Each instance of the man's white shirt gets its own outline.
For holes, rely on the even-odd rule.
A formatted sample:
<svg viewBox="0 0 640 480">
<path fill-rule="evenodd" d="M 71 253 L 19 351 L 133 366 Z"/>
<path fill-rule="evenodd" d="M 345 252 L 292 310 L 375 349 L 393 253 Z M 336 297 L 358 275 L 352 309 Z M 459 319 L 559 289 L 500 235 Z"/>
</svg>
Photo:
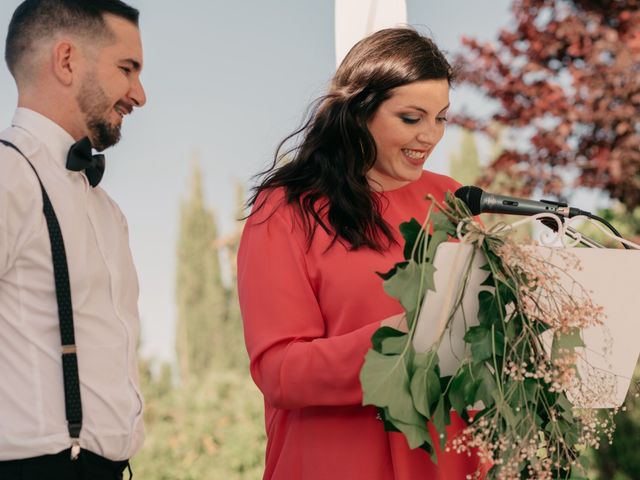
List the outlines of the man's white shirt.
<svg viewBox="0 0 640 480">
<path fill-rule="evenodd" d="M 16 145 L 34 165 L 50 198 L 60 224 L 66 250 L 73 308 L 83 415 L 83 426 L 80 438 L 81 447 L 112 460 L 132 458 L 143 442 L 142 397 L 139 387 L 136 352 L 139 335 L 138 282 L 129 247 L 127 223 L 118 206 L 100 187 L 92 188 L 83 172 L 68 171 L 65 166 L 67 154 L 74 140 L 65 130 L 47 118 L 31 110 L 18 108 L 10 128 L 0 133 L 0 138 Z M 65 414 L 59 323 L 50 244 L 45 218 L 42 211 L 42 193 L 35 174 L 25 159 L 12 149 L 0 144 L 0 460 L 18 459 L 61 452 L 71 446 Z"/>
</svg>

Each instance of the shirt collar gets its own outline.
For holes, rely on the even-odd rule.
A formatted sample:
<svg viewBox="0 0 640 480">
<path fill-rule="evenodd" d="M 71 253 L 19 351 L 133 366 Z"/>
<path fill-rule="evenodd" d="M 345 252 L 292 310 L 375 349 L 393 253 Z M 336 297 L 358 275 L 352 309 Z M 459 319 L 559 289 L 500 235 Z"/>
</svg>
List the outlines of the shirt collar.
<svg viewBox="0 0 640 480">
<path fill-rule="evenodd" d="M 12 121 L 12 125 L 23 129 L 33 136 L 44 145 L 45 145 L 56 165 L 66 168 L 66 159 L 70 148 L 75 142 L 74 138 L 58 124 L 41 114 L 27 108 L 19 107 L 16 111 Z"/>
</svg>

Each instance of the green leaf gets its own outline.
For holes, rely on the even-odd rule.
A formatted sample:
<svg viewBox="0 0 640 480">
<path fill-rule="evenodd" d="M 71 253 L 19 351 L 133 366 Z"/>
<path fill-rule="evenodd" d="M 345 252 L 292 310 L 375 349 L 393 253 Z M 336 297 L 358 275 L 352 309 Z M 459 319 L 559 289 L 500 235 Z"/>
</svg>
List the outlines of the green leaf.
<svg viewBox="0 0 640 480">
<path fill-rule="evenodd" d="M 480 285 L 482 286 L 495 287 L 495 281 L 493 275 L 490 271 L 490 267 L 489 264 L 485 264 L 482 268 L 481 266 L 480 269 L 485 270 L 489 270 L 490 273 L 489 273 L 485 279 Z"/>
<path fill-rule="evenodd" d="M 433 277 L 435 269 L 432 264 L 424 263 L 419 265 L 414 262 L 409 262 L 406 266 L 398 269 L 394 276 L 385 281 L 383 287 L 385 292 L 392 297 L 398 299 L 404 308 L 408 311 L 415 310 L 422 292 L 420 290 L 420 280 L 423 268 L 425 277 L 424 282 L 425 288 L 435 289 Z"/>
<path fill-rule="evenodd" d="M 405 345 L 408 338 L 408 335 L 405 333 L 388 326 L 382 326 L 375 331 L 371 339 L 372 345 L 374 350 L 378 352 L 383 353 L 383 343 L 386 339 L 393 338 L 398 338 L 402 339 L 404 337 Z M 400 353 L 402 350 L 395 352 L 387 352 L 390 353 Z M 387 344 L 388 349 L 391 344 Z"/>
<path fill-rule="evenodd" d="M 456 233 L 456 225 L 454 225 L 444 213 L 440 212 L 435 212 L 431 214 L 431 220 L 433 227 L 434 232 L 438 231 L 442 231 L 446 233 L 450 236 L 454 236 Z"/>
<path fill-rule="evenodd" d="M 384 338 L 381 343 L 381 348 L 380 353 L 387 355 L 397 355 L 401 354 L 404 350 L 409 339 L 409 335 L 405 334 L 401 336 L 396 336 Z"/>
<path fill-rule="evenodd" d="M 441 397 L 436 406 L 434 412 L 433 416 L 431 419 L 432 423 L 437 430 L 440 441 L 441 448 L 444 449 L 446 442 L 446 426 L 450 424 L 450 418 L 449 411 L 450 409 L 446 397 Z"/>
<path fill-rule="evenodd" d="M 410 262 L 405 261 L 404 262 L 400 262 L 395 264 L 389 271 L 385 272 L 376 272 L 376 274 L 384 280 L 387 280 L 393 277 L 396 273 L 398 269 L 403 268 Z"/>
<path fill-rule="evenodd" d="M 482 249 L 484 250 L 485 256 L 488 262 L 487 266 L 487 270 L 491 272 L 491 268 L 489 264 L 496 266 L 493 268 L 498 268 L 502 265 L 502 261 L 501 258 L 490 248 L 486 247 Z"/>
<path fill-rule="evenodd" d="M 568 333 L 564 334 L 559 332 L 556 334 L 558 342 L 560 348 L 573 349 L 585 346 L 581 336 L 581 330 L 577 327 L 572 327 Z"/>
<path fill-rule="evenodd" d="M 428 453 L 435 464 L 437 464 L 437 456 L 435 450 L 433 446 L 433 442 L 432 440 L 430 435 L 428 441 L 426 441 L 419 447 Z"/>
<path fill-rule="evenodd" d="M 578 458 L 579 463 L 579 467 L 572 471 L 572 476 L 575 471 L 576 479 L 581 478 L 578 474 L 585 475 L 589 471 L 591 464 L 589 456 L 583 453 L 581 453 Z M 585 480 L 589 479 L 586 477 L 581 477 Z"/>
<path fill-rule="evenodd" d="M 424 269 L 424 278 L 423 283 L 425 291 L 430 290 L 435 291 L 435 286 L 434 275 L 437 269 L 430 263 L 424 263 L 419 266 Z"/>
<path fill-rule="evenodd" d="M 442 391 L 445 391 L 451 380 L 452 376 L 442 376 L 438 379 L 440 379 L 440 387 Z M 439 367 L 440 366 L 436 367 L 436 373 L 439 374 Z"/>
<path fill-rule="evenodd" d="M 421 369 L 416 376 L 414 373 L 411 383 L 411 390 L 415 408 L 419 412 L 426 417 L 431 417 L 433 414 L 433 408 L 436 403 L 441 397 L 440 383 L 438 378 L 433 370 L 426 371 Z"/>
<path fill-rule="evenodd" d="M 474 363 L 480 363 L 488 359 L 492 358 L 493 349 L 491 332 L 485 329 L 485 334 L 476 340 L 471 343 L 471 348 L 472 358 Z M 481 335 L 481 331 L 479 329 L 477 335 Z M 465 339 L 466 341 L 466 334 Z"/>
<path fill-rule="evenodd" d="M 469 327 L 463 338 L 466 343 L 481 342 L 487 335 L 491 332 L 486 328 L 482 326 L 473 326 Z"/>
<path fill-rule="evenodd" d="M 394 424 L 404 435 L 410 448 L 413 449 L 420 447 L 425 443 L 431 443 L 431 440 L 429 432 L 426 427 L 426 419 L 423 427 L 416 423 L 405 423 L 393 418 Z"/>
<path fill-rule="evenodd" d="M 495 294 L 485 290 L 479 292 L 478 296 L 479 302 L 478 320 L 481 326 L 488 327 L 496 323 L 500 323 L 505 313 L 504 307 L 500 305 Z"/>
<path fill-rule="evenodd" d="M 431 453 L 427 448 L 432 448 L 433 445 L 431 437 L 426 429 L 419 425 L 407 424 L 392 417 L 387 408 L 380 409 L 385 428 L 385 431 L 398 432 L 403 434 L 411 448 L 422 448 Z"/>
<path fill-rule="evenodd" d="M 535 395 L 541 387 L 541 385 L 535 380 L 530 378 L 526 378 L 522 383 L 528 397 L 529 398 L 534 398 Z"/>
<path fill-rule="evenodd" d="M 414 321 L 417 321 L 418 317 L 419 310 L 415 309 L 410 309 L 412 310 L 405 310 L 406 315 L 405 316 L 406 321 L 408 330 L 411 330 L 413 326 Z"/>
<path fill-rule="evenodd" d="M 416 448 L 426 441 L 428 434 L 426 426 L 426 418 L 415 409 L 409 388 L 409 375 L 406 363 L 405 357 L 401 355 L 384 355 L 374 350 L 369 350 L 365 358 L 365 362 L 360 373 L 360 380 L 363 391 L 363 405 L 373 405 L 386 408 L 385 412 L 388 418 L 398 429 L 404 433 L 411 448 Z"/>
<path fill-rule="evenodd" d="M 577 327 L 572 327 L 568 333 L 563 333 L 559 330 L 555 332 L 552 344 L 552 354 L 551 356 L 552 360 L 562 356 L 561 350 L 567 350 L 571 352 L 576 348 L 585 346 L 581 336 L 581 330 Z"/>
<path fill-rule="evenodd" d="M 556 403 L 561 409 L 563 414 L 566 413 L 571 413 L 570 418 L 567 420 L 570 421 L 573 419 L 573 406 L 565 394 L 561 393 L 557 396 Z"/>
<path fill-rule="evenodd" d="M 494 393 L 494 399 L 499 407 L 500 414 L 504 417 L 509 428 L 514 428 L 518 425 L 518 420 L 515 413 L 512 409 L 510 405 L 500 399 L 497 389 Z"/>
<path fill-rule="evenodd" d="M 386 408 L 378 407 L 378 412 L 382 420 L 384 425 L 385 431 L 390 432 L 400 432 L 400 431 L 393 423 L 389 418 L 389 416 Z"/>
<path fill-rule="evenodd" d="M 381 407 L 387 407 L 395 402 L 396 398 L 404 392 L 408 391 L 408 374 L 404 359 L 401 355 L 384 355 L 374 350 L 369 350 L 365 357 L 365 361 L 360 373 L 360 379 L 363 389 L 364 396 L 363 401 L 363 405 L 375 405 Z"/>
<path fill-rule="evenodd" d="M 411 220 L 400 224 L 399 229 L 405 241 L 404 252 L 404 258 L 407 260 L 411 260 L 411 254 L 422 230 L 421 224 L 414 218 L 411 218 Z M 418 258 L 412 259 L 417 262 L 420 262 L 419 257 L 422 250 L 422 246 L 425 237 L 423 236 L 420 242 L 416 248 L 416 251 Z"/>
<path fill-rule="evenodd" d="M 497 388 L 495 377 L 484 364 L 477 364 L 474 368 L 474 375 L 477 379 L 478 385 L 475 397 L 472 402 L 469 402 L 470 406 L 478 401 L 483 401 L 485 408 L 489 408 L 494 405 L 495 401 L 494 400 L 493 393 Z"/>
<path fill-rule="evenodd" d="M 467 404 L 465 400 L 465 388 L 468 383 L 472 383 L 468 377 L 464 370 L 460 370 L 456 376 L 452 380 L 449 386 L 448 396 L 452 406 L 460 416 L 465 416 Z"/>
<path fill-rule="evenodd" d="M 479 400 L 478 395 L 478 391 L 482 381 L 479 379 L 475 379 L 477 380 L 465 382 L 464 389 L 464 400 L 467 405 L 472 406 Z"/>
<path fill-rule="evenodd" d="M 518 314 L 514 314 L 504 325 L 506 339 L 510 341 L 514 341 L 521 335 L 523 328 L 523 319 L 522 315 Z"/>
<path fill-rule="evenodd" d="M 544 420 L 542 418 L 538 413 L 534 413 L 534 420 L 539 430 L 542 426 L 544 424 Z"/>
<path fill-rule="evenodd" d="M 584 475 L 580 473 L 576 471 L 577 472 L 572 472 L 570 478 L 569 476 L 569 480 L 589 480 L 589 477 L 583 476 Z"/>
<path fill-rule="evenodd" d="M 418 412 L 428 418 L 433 414 L 433 407 L 440 398 L 442 394 L 439 376 L 436 372 L 436 368 L 438 363 L 437 352 L 434 350 L 424 353 L 416 354 L 414 361 L 415 369 L 411 379 L 410 389 L 413 399 L 414 406 Z"/>
<path fill-rule="evenodd" d="M 533 328 L 535 332 L 539 335 L 550 329 L 550 325 L 544 322 L 540 321 L 535 321 L 533 324 Z"/>
<path fill-rule="evenodd" d="M 428 261 L 433 262 L 435 255 L 437 249 L 439 245 L 447 241 L 448 237 L 447 233 L 439 230 L 435 230 L 433 234 L 429 238 L 428 246 L 426 256 Z"/>
<path fill-rule="evenodd" d="M 503 357 L 505 349 L 505 337 L 502 331 L 496 329 L 494 332 L 495 354 L 498 359 Z"/>
<path fill-rule="evenodd" d="M 516 289 L 514 283 L 512 279 L 508 279 L 506 283 L 503 281 L 499 281 L 497 291 L 499 295 L 500 302 L 503 306 L 516 301 L 515 293 Z"/>
<path fill-rule="evenodd" d="M 439 363 L 439 359 L 437 353 L 437 349 L 433 348 L 426 352 L 418 353 L 414 356 L 413 363 L 416 369 L 424 369 L 437 371 Z"/>
</svg>

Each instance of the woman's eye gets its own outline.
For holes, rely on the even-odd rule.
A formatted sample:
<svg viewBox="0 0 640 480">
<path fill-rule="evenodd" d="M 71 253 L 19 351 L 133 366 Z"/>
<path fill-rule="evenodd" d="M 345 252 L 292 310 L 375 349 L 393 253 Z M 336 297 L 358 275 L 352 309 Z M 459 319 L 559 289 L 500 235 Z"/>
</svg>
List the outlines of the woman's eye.
<svg viewBox="0 0 640 480">
<path fill-rule="evenodd" d="M 437 117 L 437 121 L 440 123 L 445 123 L 449 120 L 445 117 Z"/>
<path fill-rule="evenodd" d="M 408 116 L 401 116 L 401 119 L 404 123 L 409 124 L 416 124 L 420 119 L 416 117 Z"/>
</svg>

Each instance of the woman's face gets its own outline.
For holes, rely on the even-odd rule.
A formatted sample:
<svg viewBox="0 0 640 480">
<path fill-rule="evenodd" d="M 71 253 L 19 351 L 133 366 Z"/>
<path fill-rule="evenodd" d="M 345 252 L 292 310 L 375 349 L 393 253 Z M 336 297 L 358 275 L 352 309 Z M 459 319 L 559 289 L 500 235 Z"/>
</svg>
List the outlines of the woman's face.
<svg viewBox="0 0 640 480">
<path fill-rule="evenodd" d="M 391 97 L 382 103 L 368 122 L 368 127 L 375 141 L 377 152 L 375 164 L 366 175 L 373 190 L 394 190 L 420 178 L 424 163 L 444 134 L 447 110 L 449 106 L 449 87 L 447 79 L 418 81 L 397 88 L 391 91 Z"/>
</svg>

